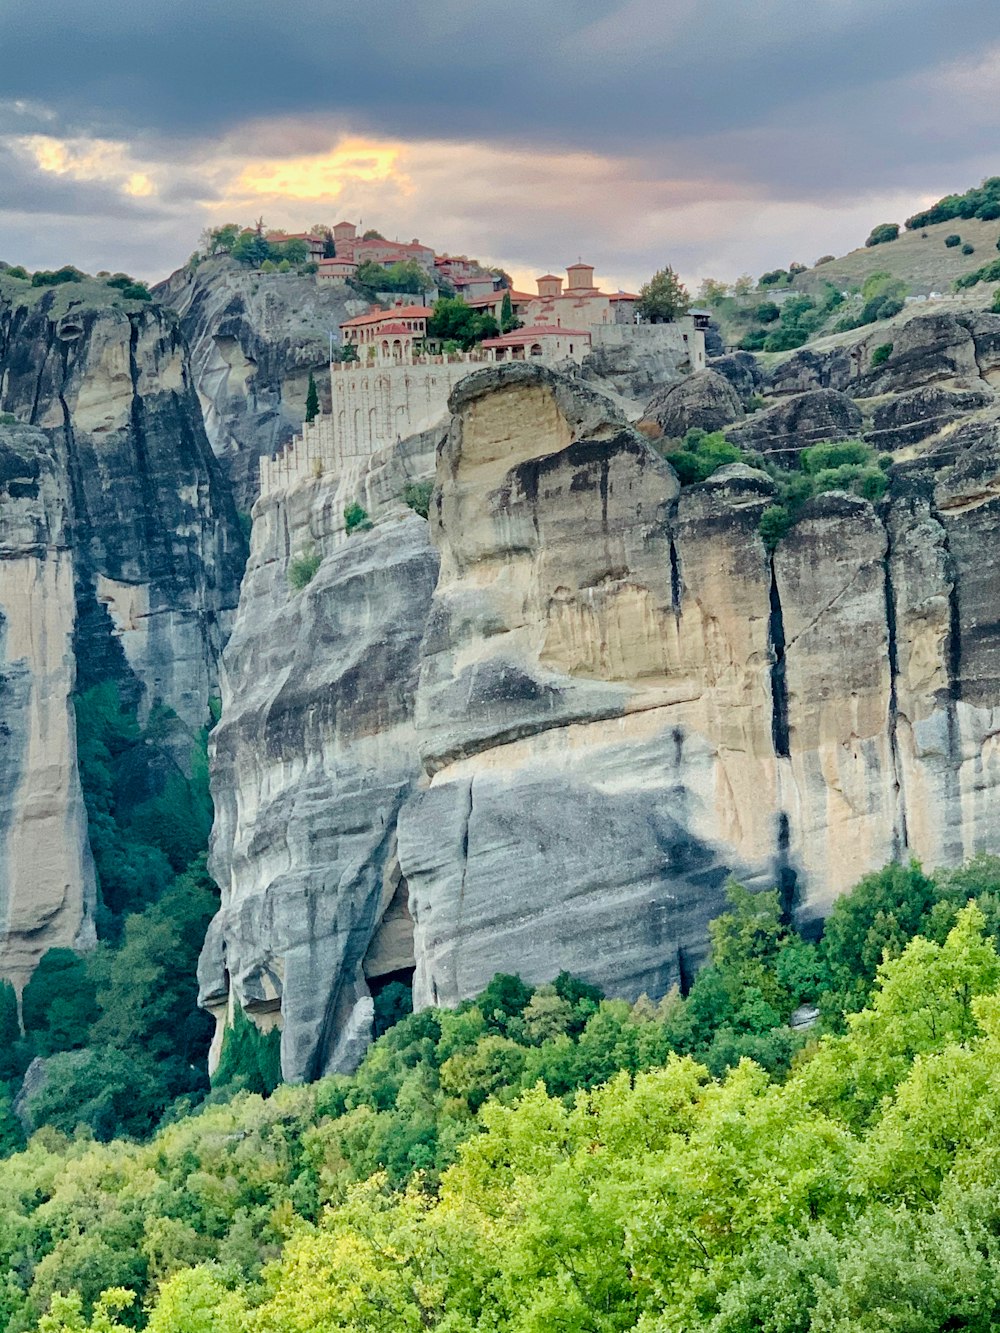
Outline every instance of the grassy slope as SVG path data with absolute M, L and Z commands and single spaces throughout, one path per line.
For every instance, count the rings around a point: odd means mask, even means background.
M 1000 219 L 989 221 L 955 219 L 912 232 L 902 232 L 896 241 L 869 248 L 861 247 L 840 258 L 798 276 L 792 289 L 813 294 L 826 280 L 845 290 L 861 286 L 867 277 L 876 272 L 887 272 L 906 281 L 912 294 L 949 293 L 955 279 L 998 258 L 997 242 L 1000 237 Z M 944 243 L 945 236 L 955 233 L 975 247 L 975 254 L 963 255 L 960 245 L 949 249 Z

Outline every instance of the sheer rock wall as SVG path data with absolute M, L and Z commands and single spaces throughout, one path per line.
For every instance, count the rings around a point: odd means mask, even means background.
M 154 305 L 112 304 L 118 293 L 90 283 L 39 291 L 9 278 L 0 281 L 0 410 L 18 421 L 0 428 L 0 862 L 0 974 L 21 987 L 47 947 L 86 946 L 94 937 L 95 882 L 77 766 L 73 693 L 111 678 L 144 717 L 158 703 L 176 713 L 177 762 L 187 759 L 194 730 L 208 721 L 208 697 L 217 689 L 218 659 L 236 605 L 244 550 L 236 515 L 205 436 L 181 338 L 172 319 Z
M 755 887 L 777 886 L 800 921 L 818 917 L 864 872 L 911 853 L 936 866 L 1000 845 L 994 810 L 1000 781 L 1000 586 L 992 567 L 1000 514 L 1000 442 L 991 423 L 952 433 L 932 451 L 894 469 L 889 494 L 878 507 L 842 492 L 819 496 L 771 554 L 757 531 L 774 483 L 741 463 L 681 491 L 673 471 L 602 397 L 530 363 L 477 371 L 453 392 L 451 429 L 438 448 L 429 526 L 400 509 L 401 463 L 390 453 L 334 485 L 320 477 L 256 507 L 253 558 L 227 663 L 226 701 L 213 773 L 219 811 L 214 854 L 224 898 L 203 962 L 203 999 L 221 1012 L 233 1001 L 281 1016 L 285 1073 L 293 1078 L 352 1065 L 370 1032 L 372 953 L 392 920 L 396 963 L 413 965 L 415 1004 L 454 1004 L 506 969 L 540 982 L 566 968 L 622 996 L 657 995 L 693 974 L 729 874 Z M 323 560 L 305 591 L 289 594 L 288 563 L 311 541 Z M 343 535 L 342 506 L 360 497 L 375 521 L 371 531 Z M 412 956 L 397 947 L 405 914 L 412 920 Z M 411 477 L 430 460 L 410 453 Z

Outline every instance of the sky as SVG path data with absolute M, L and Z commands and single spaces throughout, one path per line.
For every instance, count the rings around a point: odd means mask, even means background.
M 632 289 L 669 263 L 694 287 L 706 275 L 725 280 L 853 249 L 879 221 L 898 221 L 947 192 L 961 191 L 1000 171 L 1000 5 L 997 0 L 349 0 L 71 0 L 0 0 L 0 259 L 34 268 L 71 263 L 159 280 L 185 261 L 205 227 L 232 220 L 297 230 L 345 219 L 507 268 L 518 286 L 583 257 L 606 286 Z

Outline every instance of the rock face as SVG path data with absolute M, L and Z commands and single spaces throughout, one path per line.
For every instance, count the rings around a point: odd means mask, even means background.
M 667 438 L 682 438 L 688 429 L 697 427 L 711 433 L 743 418 L 744 410 L 740 395 L 729 379 L 713 370 L 700 371 L 653 396 L 645 408 L 645 415 L 659 424 Z
M 905 448 L 936 434 L 969 413 L 990 403 L 993 395 L 984 388 L 955 390 L 933 385 L 894 395 L 878 403 L 873 412 L 872 427 L 863 435 L 866 441 L 879 449 L 893 451 Z
M 174 711 L 187 735 L 206 721 L 208 697 L 216 689 L 217 661 L 238 596 L 243 547 L 237 519 L 200 423 L 181 338 L 172 319 L 155 307 L 136 303 L 114 306 L 104 285 L 83 284 L 43 291 L 0 278 L 0 409 L 24 423 L 0 428 L 0 819 L 4 832 L 0 854 L 0 973 L 22 985 L 45 948 L 85 944 L 93 938 L 94 879 L 77 769 L 73 692 L 112 678 L 143 715 L 156 703 Z
M 754 414 L 741 425 L 727 431 L 727 437 L 744 448 L 773 457 L 785 467 L 795 467 L 800 450 L 820 441 L 855 438 L 861 435 L 863 420 L 861 411 L 846 395 L 830 389 L 817 389 L 783 400 Z
M 220 1042 L 229 1004 L 239 1002 L 261 1026 L 282 1022 L 282 1061 L 287 1078 L 311 1078 L 328 1069 L 354 1067 L 371 1036 L 372 990 L 381 979 L 412 971 L 412 929 L 396 849 L 398 812 L 421 774 L 413 712 L 420 646 L 438 568 L 426 522 L 398 501 L 408 478 L 426 476 L 433 468 L 435 439 L 420 437 L 338 479 L 317 478 L 258 502 L 239 615 L 224 659 L 222 720 L 213 734 L 213 792 L 217 806 L 210 866 L 222 892 L 222 908 L 210 928 L 199 970 L 201 1002 L 217 1015 Z M 373 531 L 344 534 L 343 509 L 356 500 L 383 519 Z M 296 591 L 293 565 L 305 557 L 320 563 L 312 579 Z
M 85 948 L 94 942 L 95 877 L 87 836 L 87 822 L 76 762 L 76 739 L 72 695 L 75 683 L 73 648 L 76 613 L 68 479 L 56 447 L 45 432 L 31 427 L 0 427 L 0 791 L 0 975 L 23 987 L 40 955 L 39 943 Z
M 816 498 L 771 555 L 757 526 L 775 491 L 768 476 L 740 463 L 682 491 L 673 472 L 603 397 L 531 363 L 477 371 L 454 390 L 450 430 L 438 448 L 429 526 L 398 506 L 402 468 L 430 466 L 426 446 L 386 452 L 356 474 L 312 480 L 257 505 L 253 559 L 232 644 L 213 775 L 218 811 L 213 857 L 224 897 L 202 961 L 202 999 L 221 1015 L 237 1000 L 264 1022 L 282 1022 L 284 1071 L 293 1078 L 353 1064 L 370 1032 L 371 998 L 384 978 L 412 975 L 416 1004 L 452 1004 L 480 989 L 498 969 L 541 982 L 565 967 L 621 996 L 656 995 L 693 974 L 730 873 L 753 887 L 777 886 L 800 921 L 816 918 L 861 875 L 900 855 L 943 866 L 1000 845 L 993 811 L 1000 786 L 1000 586 L 988 557 L 1000 528 L 1000 439 L 988 422 L 946 433 L 940 448 L 896 469 L 880 507 L 839 492 Z M 323 560 L 302 593 L 288 593 L 288 562 L 312 542 Z M 370 511 L 373 529 L 345 538 L 339 516 L 354 497 Z
M 982 330 L 992 340 L 994 322 L 1000 328 L 1000 317 L 987 315 L 973 316 L 942 312 L 914 318 L 892 333 L 892 355 L 879 367 L 868 371 L 857 391 L 858 395 L 872 396 L 893 392 L 899 392 L 947 380 L 959 380 L 970 384 L 979 383 L 980 373 L 977 358 L 977 339 L 972 326 L 986 320 L 988 327 Z
M 157 297 L 179 314 L 181 328 L 190 345 L 193 376 L 210 442 L 230 479 L 238 506 L 248 511 L 258 493 L 258 458 L 285 445 L 302 426 L 310 372 L 314 373 L 324 410 L 329 410 L 329 335 L 346 319 L 367 309 L 369 304 L 349 288 L 317 283 L 312 275 L 264 274 L 245 268 L 224 255 L 204 260 L 196 269 L 182 268 L 156 289 Z
M 736 391 L 744 408 L 764 382 L 764 376 L 758 360 L 751 352 L 738 351 L 712 358 L 710 369 L 728 380 Z
M 840 347 L 824 352 L 805 347 L 795 351 L 792 355 L 763 374 L 766 391 L 773 396 L 802 393 L 819 388 L 850 392 L 857 369 L 851 359 L 848 348 Z
M 659 347 L 652 348 L 632 343 L 615 346 L 597 346 L 583 360 L 578 373 L 585 383 L 610 390 L 624 398 L 644 403 L 654 392 L 682 381 L 688 368 L 686 355 L 674 349 Z

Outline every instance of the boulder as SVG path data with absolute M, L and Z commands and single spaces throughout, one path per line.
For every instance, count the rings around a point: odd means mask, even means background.
M 874 412 L 872 428 L 864 433 L 865 440 L 880 450 L 891 451 L 915 444 L 935 434 L 968 413 L 986 405 L 992 400 L 992 393 L 986 388 L 962 390 L 953 390 L 936 385 L 929 385 L 892 396 L 877 406 Z
M 699 428 L 709 432 L 714 432 L 733 422 L 742 420 L 745 414 L 739 394 L 729 379 L 712 369 L 696 373 L 653 396 L 647 404 L 644 415 L 658 423 L 667 438 L 682 438 L 690 428 Z
M 862 428 L 862 415 L 855 403 L 846 395 L 831 389 L 817 389 L 781 401 L 751 416 L 741 425 L 726 432 L 728 438 L 741 447 L 774 457 L 785 466 L 795 467 L 801 450 L 820 441 L 854 438 L 859 436 Z
M 831 389 L 846 392 L 851 386 L 856 373 L 848 348 L 837 348 L 822 352 L 806 347 L 795 351 L 785 360 L 770 368 L 764 376 L 765 392 L 774 396 L 803 393 L 815 389 Z
M 960 386 L 970 387 L 980 380 L 975 338 L 967 320 L 958 314 L 941 311 L 915 317 L 889 333 L 870 336 L 865 345 L 869 353 L 880 343 L 892 341 L 892 354 L 880 366 L 867 370 L 858 382 L 853 394 L 857 397 L 871 397 L 900 392 L 949 380 L 958 381 Z
M 709 369 L 727 379 L 736 391 L 744 407 L 762 385 L 764 378 L 760 363 L 752 353 L 745 351 L 739 351 L 716 357 L 712 359 Z

